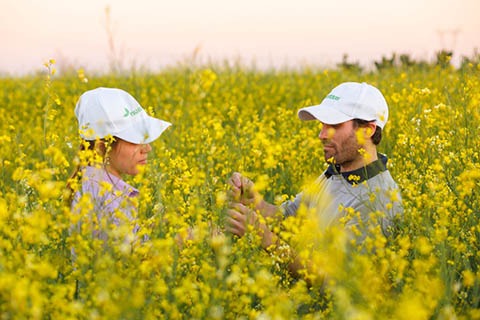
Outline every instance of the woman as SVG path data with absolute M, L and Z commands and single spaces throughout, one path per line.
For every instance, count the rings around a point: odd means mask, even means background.
M 138 190 L 131 186 L 121 178 L 125 175 L 135 175 L 139 173 L 139 168 L 147 163 L 148 155 L 152 149 L 150 143 L 157 139 L 171 124 L 165 121 L 149 116 L 135 99 L 128 92 L 115 88 L 105 88 L 101 87 L 82 93 L 74 111 L 79 125 L 80 135 L 83 139 L 80 149 L 79 164 L 68 183 L 70 192 L 71 206 L 74 212 L 81 213 L 95 213 L 98 225 L 104 221 L 120 226 L 123 222 L 133 222 L 136 215 L 136 200 L 139 194 Z M 102 238 L 106 237 L 105 230 L 101 231 L 96 227 L 93 233 Z

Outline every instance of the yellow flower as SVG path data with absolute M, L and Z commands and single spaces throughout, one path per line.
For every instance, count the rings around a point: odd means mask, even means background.
M 470 270 L 464 270 L 462 274 L 463 278 L 463 285 L 467 287 L 471 287 L 475 284 L 476 278 L 474 273 Z

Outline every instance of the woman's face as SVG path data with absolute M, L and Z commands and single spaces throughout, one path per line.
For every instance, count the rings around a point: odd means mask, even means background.
M 138 167 L 147 164 L 148 153 L 152 150 L 150 144 L 136 144 L 125 141 L 118 138 L 108 155 L 109 159 L 107 166 L 108 171 L 118 177 L 120 177 L 124 174 L 135 175 L 139 173 Z

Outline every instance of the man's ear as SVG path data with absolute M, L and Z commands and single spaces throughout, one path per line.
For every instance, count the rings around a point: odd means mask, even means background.
M 377 125 L 376 124 L 374 121 L 370 121 L 372 122 L 368 122 L 365 127 L 366 128 L 365 135 L 366 133 L 366 137 L 371 138 L 374 134 L 376 130 Z

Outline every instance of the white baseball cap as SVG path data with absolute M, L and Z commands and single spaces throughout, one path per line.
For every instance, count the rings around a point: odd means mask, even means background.
M 126 141 L 137 144 L 146 144 L 151 142 L 158 138 L 165 129 L 169 127 L 171 123 L 149 116 L 137 101 L 130 94 L 123 90 L 115 88 L 106 88 L 100 87 L 95 89 L 87 91 L 80 96 L 75 108 L 75 114 L 78 121 L 81 137 L 87 140 L 94 140 L 97 138 L 104 138 L 109 135 L 114 136 Z
M 317 119 L 324 123 L 332 125 L 342 123 L 354 119 L 359 119 L 369 121 L 375 121 L 376 125 L 383 129 L 388 119 L 388 106 L 384 97 L 380 91 L 373 86 L 366 83 L 349 82 L 345 82 L 334 88 L 324 99 L 319 105 L 311 106 L 303 108 L 298 111 L 298 117 L 302 120 L 312 120 Z

